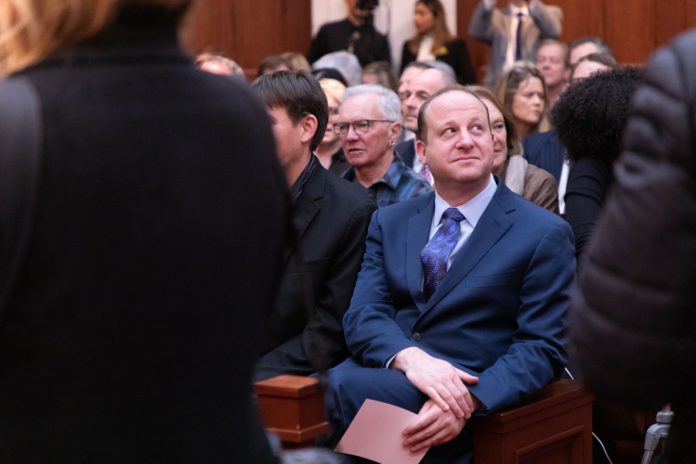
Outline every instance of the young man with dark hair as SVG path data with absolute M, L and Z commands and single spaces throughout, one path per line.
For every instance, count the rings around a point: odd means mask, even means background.
M 275 307 L 265 322 L 261 356 L 255 374 L 257 380 L 281 374 L 307 375 L 336 364 L 347 356 L 342 329 L 342 317 L 348 306 L 363 254 L 366 229 L 375 206 L 365 190 L 326 171 L 312 153 L 322 140 L 328 121 L 328 107 L 325 95 L 317 81 L 310 74 L 283 71 L 258 78 L 251 86 L 266 104 L 276 142 L 277 154 L 285 173 L 293 205 L 292 221 L 295 245 L 286 257 Z

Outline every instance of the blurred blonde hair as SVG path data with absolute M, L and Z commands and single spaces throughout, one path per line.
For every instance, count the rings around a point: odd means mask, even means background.
M 41 60 L 57 49 L 65 45 L 78 42 L 96 34 L 104 28 L 122 7 L 157 6 L 174 10 L 180 9 L 182 13 L 192 0 L 1 0 L 0 5 L 0 73 L 5 74 L 15 72 Z
M 329 78 L 323 78 L 319 80 L 319 84 L 326 94 L 335 100 L 339 105 L 342 101 L 343 95 L 347 87 L 337 80 Z

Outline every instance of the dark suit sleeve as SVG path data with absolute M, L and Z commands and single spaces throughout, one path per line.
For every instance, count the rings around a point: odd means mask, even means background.
M 553 6 L 548 6 L 539 0 L 529 0 L 529 9 L 530 15 L 540 32 L 539 38 L 541 40 L 549 38 L 559 39 L 562 32 L 562 26 L 563 16 L 562 11 L 560 8 Z
M 528 392 L 536 391 L 558 377 L 566 361 L 564 319 L 569 302 L 571 287 L 575 271 L 575 264 L 572 232 L 567 224 L 559 220 L 540 241 L 526 269 L 519 296 L 520 304 L 517 315 L 517 328 L 508 351 L 490 367 L 481 373 L 477 384 L 468 386 L 469 390 L 491 411 L 526 400 Z
M 408 41 L 404 42 L 404 43 L 402 48 L 400 74 L 402 73 L 407 65 L 414 61 L 416 57 L 410 50 Z
M 467 46 L 463 40 L 457 39 L 447 44 L 451 57 L 451 64 L 456 74 L 458 82 L 464 85 L 476 83 L 476 77 Z
M 326 26 L 322 26 L 318 31 L 316 35 L 311 42 L 309 50 L 307 54 L 307 59 L 310 64 L 316 61 L 328 52 L 327 37 L 327 31 Z
M 315 302 L 313 314 L 302 332 L 262 356 L 257 365 L 257 378 L 263 378 L 282 372 L 289 374 L 306 375 L 333 366 L 348 356 L 342 329 L 342 318 L 349 304 L 363 255 L 365 235 L 371 214 L 375 207 L 371 201 L 366 201 L 356 209 L 345 228 L 344 233 L 338 242 L 340 246 L 332 257 L 332 262 Z
M 366 367 L 383 367 L 391 357 L 403 349 L 416 344 L 406 336 L 395 321 L 396 311 L 389 289 L 383 250 L 383 235 L 380 223 L 380 210 L 373 214 L 367 236 L 365 254 L 349 309 L 344 318 L 344 331 L 349 350 L 356 361 Z

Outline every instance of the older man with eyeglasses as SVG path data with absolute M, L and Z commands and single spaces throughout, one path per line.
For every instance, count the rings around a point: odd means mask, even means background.
M 365 187 L 378 206 L 381 207 L 415 197 L 431 190 L 429 184 L 394 155 L 394 146 L 401 130 L 401 119 L 400 102 L 398 96 L 392 91 L 377 85 L 362 85 L 348 88 L 345 93 L 340 107 L 338 120 L 334 125 L 334 129 L 341 138 L 344 154 L 352 167 L 342 175 L 346 179 L 358 183 Z

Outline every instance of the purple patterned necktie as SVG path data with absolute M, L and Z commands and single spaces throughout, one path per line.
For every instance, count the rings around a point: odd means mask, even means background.
M 523 19 L 524 15 L 522 12 L 518 12 L 517 15 L 518 21 L 516 35 L 516 44 L 515 57 L 515 61 L 523 60 L 522 45 L 522 39 Z
M 447 273 L 447 262 L 461 234 L 460 222 L 465 219 L 459 210 L 455 208 L 449 208 L 442 214 L 442 224 L 430 241 L 425 246 L 420 255 L 421 261 L 423 265 L 424 277 L 423 292 L 427 300 L 433 294 Z

